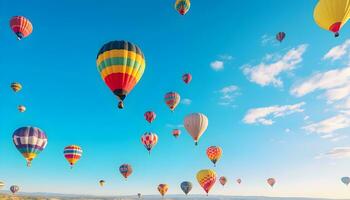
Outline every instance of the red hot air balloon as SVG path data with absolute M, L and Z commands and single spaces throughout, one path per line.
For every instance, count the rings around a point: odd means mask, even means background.
M 284 39 L 286 35 L 284 32 L 280 32 L 276 34 L 276 39 L 280 42 L 282 42 Z
M 268 184 L 272 187 L 275 185 L 276 181 L 274 178 L 268 178 L 267 181 Z
M 144 116 L 146 120 L 150 123 L 152 123 L 156 118 L 156 113 L 152 111 L 148 111 L 146 112 L 145 112 Z
M 11 18 L 10 22 L 10 26 L 12 30 L 17 36 L 18 40 L 20 40 L 28 36 L 32 33 L 33 27 L 30 21 L 26 18 L 22 16 L 15 16 Z
M 181 130 L 177 129 L 173 129 L 172 134 L 176 139 L 181 133 Z
M 182 76 L 182 80 L 187 84 L 191 82 L 192 78 L 192 75 L 188 73 L 187 73 Z

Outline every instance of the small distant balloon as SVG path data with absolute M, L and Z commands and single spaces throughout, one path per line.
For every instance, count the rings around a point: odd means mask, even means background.
M 18 187 L 20 186 L 15 185 L 13 185 L 10 187 L 10 191 L 14 194 L 18 192 L 20 188 Z
M 100 180 L 99 183 L 99 184 L 102 188 L 105 184 L 105 181 L 104 180 Z
M 178 138 L 180 136 L 181 132 L 181 130 L 177 129 L 173 129 L 172 131 L 172 135 L 176 138 Z
M 127 164 L 122 164 L 119 168 L 119 170 L 123 177 L 127 180 L 128 177 L 132 174 L 133 170 L 131 165 Z
M 190 83 L 192 79 L 192 75 L 188 73 L 187 73 L 182 76 L 182 80 L 187 84 L 189 84 Z
M 280 42 L 282 42 L 284 39 L 286 35 L 284 32 L 280 32 L 276 34 L 276 39 Z
M 141 193 L 138 193 L 137 195 L 140 200 L 141 197 Z
M 221 147 L 215 146 L 212 146 L 208 147 L 206 151 L 207 157 L 211 160 L 214 165 L 215 168 L 217 161 L 221 158 L 222 154 L 222 151 Z
M 225 176 L 221 176 L 219 179 L 219 181 L 223 187 L 227 182 L 227 178 Z
M 185 15 L 189 10 L 191 5 L 190 0 L 176 0 L 175 4 L 175 8 L 178 12 L 179 13 L 182 15 Z
M 180 186 L 183 192 L 187 195 L 188 195 L 188 193 L 192 190 L 192 186 L 193 187 L 191 182 L 187 181 L 183 181 L 185 182 L 182 182 Z
M 236 180 L 238 184 L 241 184 L 242 180 L 240 178 Z
M 350 177 L 342 177 L 341 180 L 346 186 L 348 186 L 350 182 Z
M 275 185 L 276 181 L 274 178 L 268 178 L 267 181 L 268 184 L 272 187 Z
M 159 184 L 158 186 L 158 190 L 162 197 L 164 197 L 164 196 L 167 192 L 169 187 L 168 186 L 167 184 Z
M 32 24 L 28 19 L 23 16 L 15 16 L 11 18 L 10 22 L 10 26 L 12 30 L 16 35 L 18 40 L 22 40 L 21 39 L 29 36 L 32 32 L 33 28 Z
M 1 181 L 0 182 L 0 191 L 5 185 L 5 183 Z
M 166 94 L 164 98 L 166 105 L 171 109 L 169 110 L 174 111 L 178 104 L 179 104 L 180 100 L 181 99 L 179 94 L 175 92 L 170 92 L 166 93 Z
M 144 116 L 147 122 L 148 121 L 150 123 L 152 123 L 156 118 L 156 113 L 152 111 L 149 111 L 145 112 Z
M 13 82 L 11 85 L 11 87 L 14 92 L 18 92 L 22 89 L 22 85 L 21 84 L 17 82 Z
M 22 105 L 19 105 L 18 108 L 19 112 L 23 112 L 22 113 L 26 111 L 26 107 Z

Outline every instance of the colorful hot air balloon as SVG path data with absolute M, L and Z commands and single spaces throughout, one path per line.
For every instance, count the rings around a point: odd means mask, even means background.
M 227 182 L 227 178 L 225 176 L 221 176 L 219 179 L 219 181 L 223 187 Z
M 175 8 L 181 15 L 185 15 L 188 11 L 190 8 L 190 0 L 176 0 L 175 4 Z
M 346 186 L 348 186 L 350 182 L 350 177 L 342 177 L 341 180 Z
M 284 32 L 280 32 L 276 34 L 276 39 L 280 42 L 282 42 L 284 39 L 286 35 Z
M 272 187 L 275 185 L 276 181 L 274 178 L 268 178 L 267 181 L 268 184 Z
M 242 180 L 240 178 L 236 180 L 238 184 L 241 184 Z
M 206 169 L 198 172 L 196 177 L 199 183 L 204 190 L 207 193 L 207 197 L 211 188 L 212 188 L 216 181 L 216 172 L 212 170 L 208 169 Z
M 19 190 L 19 186 L 15 185 L 13 185 L 10 187 L 10 191 L 14 194 L 18 192 Z
M 156 118 L 156 113 L 152 111 L 148 111 L 146 112 L 145 112 L 144 116 L 146 120 L 150 123 L 152 123 Z
M 105 184 L 105 181 L 104 180 L 100 180 L 99 183 L 99 184 L 102 188 Z
M 177 129 L 173 129 L 172 134 L 176 139 L 181 133 L 181 130 Z
M 5 183 L 1 181 L 0 182 L 0 191 L 5 185 Z
M 343 27 L 348 20 L 350 16 L 350 0 L 319 0 L 314 10 L 314 19 L 317 24 L 317 25 L 326 30 L 330 31 L 334 33 L 335 37 L 338 37 L 340 29 Z
M 124 107 L 123 102 L 125 98 L 128 94 L 140 80 L 144 72 L 145 68 L 145 59 L 141 49 L 137 46 L 129 42 L 125 41 L 112 41 L 107 43 L 102 47 L 98 53 L 97 58 L 97 68 L 100 73 L 102 78 L 106 84 L 115 95 L 119 98 L 119 102 L 118 106 L 120 109 Z
M 191 182 L 187 181 L 183 181 L 185 182 L 182 182 L 180 186 L 183 192 L 187 195 L 188 195 L 188 193 L 192 190 L 192 186 L 193 187 Z
M 142 143 L 149 152 L 150 153 L 153 147 L 157 144 L 158 140 L 158 136 L 155 133 L 147 132 L 141 137 L 141 141 Z
M 18 108 L 19 112 L 25 112 L 26 111 L 26 107 L 22 105 L 19 105 Z
M 207 128 L 208 124 L 208 119 L 204 114 L 200 113 L 193 113 L 191 114 L 186 116 L 184 120 L 184 125 L 189 134 L 191 135 L 196 145 L 198 144 L 198 141 Z
M 182 80 L 187 84 L 191 82 L 192 78 L 192 75 L 188 73 L 187 73 L 182 76 Z
M 46 135 L 41 129 L 34 127 L 29 126 L 27 127 L 22 127 L 16 130 L 13 134 L 13 141 L 16 147 L 27 161 L 27 166 L 29 167 L 30 166 L 32 161 L 38 154 L 44 150 L 47 144 L 48 140 L 48 139 Z
M 22 85 L 21 84 L 17 82 L 13 82 L 11 85 L 11 87 L 14 92 L 18 92 L 22 89 Z
M 16 35 L 19 41 L 20 40 L 28 36 L 32 33 L 33 27 L 30 21 L 26 18 L 22 16 L 15 16 L 11 18 L 10 22 L 10 26 L 12 30 Z
M 141 197 L 141 193 L 138 193 L 137 195 L 140 200 Z
M 166 184 L 159 184 L 158 186 L 158 190 L 162 197 L 165 197 L 163 196 L 167 193 L 168 189 L 168 185 Z
M 66 159 L 69 163 L 71 167 L 72 168 L 75 164 L 81 157 L 83 152 L 80 146 L 76 145 L 70 145 L 64 148 L 64 155 Z
M 132 174 L 133 170 L 131 165 L 127 164 L 122 164 L 119 168 L 119 170 L 123 177 L 127 180 L 128 176 L 130 176 Z
M 212 146 L 208 147 L 206 151 L 207 157 L 211 160 L 214 165 L 215 168 L 217 161 L 221 158 L 222 154 L 222 151 L 221 147 L 215 146 Z
M 178 104 L 179 104 L 180 100 L 180 95 L 178 93 L 174 92 L 169 92 L 165 95 L 164 99 L 166 104 L 170 109 L 172 111 L 174 111 Z

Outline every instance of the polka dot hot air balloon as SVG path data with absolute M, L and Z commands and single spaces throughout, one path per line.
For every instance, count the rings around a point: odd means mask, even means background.
M 13 141 L 16 147 L 26 160 L 27 162 L 27 167 L 31 166 L 31 163 L 33 159 L 37 157 L 37 155 L 43 151 L 47 145 L 48 139 L 45 133 L 41 129 L 34 127 L 29 126 L 27 127 L 22 127 L 16 130 L 13 134 Z
M 102 47 L 98 53 L 97 58 L 97 68 L 102 78 L 106 84 L 114 94 L 118 97 L 119 101 L 118 106 L 121 110 L 124 106 L 123 102 L 126 97 L 139 81 L 144 73 L 145 67 L 145 59 L 143 54 L 140 48 L 134 44 L 126 41 L 112 41 L 107 43 Z
M 11 193 L 14 194 L 18 192 L 20 188 L 18 187 L 20 186 L 14 185 L 13 184 L 10 188 Z
M 10 26 L 12 30 L 16 35 L 18 39 L 19 40 L 21 40 L 23 38 L 27 37 L 32 33 L 33 29 L 33 27 L 30 21 L 26 18 L 22 16 L 15 16 L 11 18 L 10 22 Z
M 157 144 L 158 140 L 158 136 L 155 133 L 147 132 L 141 137 L 141 141 L 142 143 L 148 151 L 149 153 L 150 154 L 153 147 Z
M 207 194 L 207 197 L 209 192 L 214 185 L 216 181 L 216 172 L 212 170 L 208 169 L 206 169 L 198 172 L 196 177 L 198 182 Z
M 167 184 L 159 184 L 157 190 L 158 188 L 158 190 L 162 197 L 165 197 L 163 196 L 167 193 L 168 189 L 169 188 Z
M 215 168 L 217 161 L 221 158 L 222 154 L 222 151 L 221 147 L 215 146 L 212 146 L 208 147 L 206 151 L 207 157 L 211 160 L 214 165 Z
M 187 115 L 184 120 L 184 125 L 189 134 L 191 135 L 195 143 L 195 145 L 198 145 L 198 142 L 203 133 L 204 133 L 208 126 L 208 119 L 204 114 L 200 113 L 194 113 Z
M 166 104 L 170 109 L 172 111 L 174 111 L 178 104 L 179 104 L 180 100 L 180 95 L 178 93 L 174 92 L 169 92 L 165 95 L 164 99 Z
M 156 113 L 152 111 L 149 111 L 145 112 L 144 116 L 147 122 L 148 121 L 150 123 L 152 123 L 156 118 Z
M 178 12 L 179 13 L 182 15 L 185 15 L 189 10 L 191 5 L 190 0 L 176 0 L 175 4 L 175 8 Z
M 83 152 L 82 148 L 80 146 L 76 145 L 70 145 L 64 148 L 64 156 L 69 163 L 71 167 L 72 168 L 81 157 Z
M 119 170 L 122 175 L 125 179 L 126 181 L 128 177 L 132 174 L 133 170 L 131 165 L 127 164 L 122 164 L 119 168 Z

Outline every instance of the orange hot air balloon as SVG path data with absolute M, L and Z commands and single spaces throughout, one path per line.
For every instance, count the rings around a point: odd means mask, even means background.
M 11 18 L 10 22 L 10 26 L 12 30 L 16 35 L 18 40 L 20 40 L 28 36 L 32 33 L 33 27 L 30 21 L 26 18 L 22 16 L 15 16 Z
M 194 113 L 187 115 L 184 120 L 184 125 L 189 134 L 191 135 L 196 145 L 198 144 L 198 141 L 207 128 L 208 126 L 208 119 L 204 114 L 200 113 Z
M 268 178 L 267 181 L 268 184 L 272 187 L 275 185 L 276 181 L 274 178 Z
M 216 181 L 216 172 L 212 170 L 208 169 L 206 169 L 198 172 L 196 177 L 198 182 L 207 194 L 207 197 L 211 188 L 212 188 Z
M 19 105 L 18 108 L 19 112 L 25 112 L 26 111 L 26 107 L 22 105 Z
M 119 167 L 119 171 L 125 179 L 126 181 L 128 177 L 132 174 L 133 170 L 131 165 L 127 164 L 123 164 Z
M 217 161 L 221 158 L 222 154 L 222 151 L 221 147 L 215 146 L 212 146 L 208 147 L 206 151 L 207 157 L 211 160 L 214 165 L 215 168 Z
M 14 92 L 18 92 L 22 89 L 22 85 L 21 84 L 17 82 L 13 82 L 12 84 L 11 82 L 11 87 Z
M 156 118 L 156 113 L 152 111 L 149 111 L 145 112 L 144 116 L 147 122 L 148 121 L 150 123 L 152 123 Z
M 242 180 L 240 178 L 236 180 L 238 184 L 241 184 Z
M 164 197 L 164 196 L 167 192 L 169 187 L 168 186 L 167 184 L 159 184 L 158 186 L 158 190 L 162 197 Z
M 172 133 L 175 138 L 176 138 L 181 134 L 181 130 L 177 129 L 173 129 Z
M 227 178 L 225 176 L 221 176 L 219 179 L 219 181 L 223 187 L 227 182 Z

